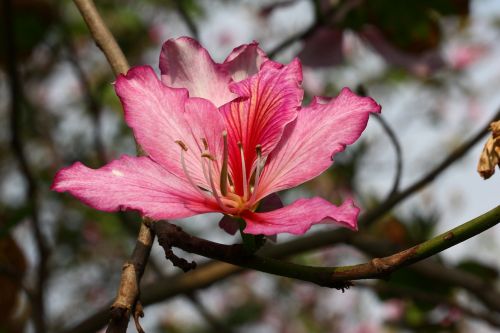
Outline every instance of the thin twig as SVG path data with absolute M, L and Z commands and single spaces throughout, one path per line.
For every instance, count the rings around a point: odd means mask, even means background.
M 17 63 L 17 52 L 13 19 L 13 12 L 11 0 L 5 0 L 3 3 L 3 18 L 6 47 L 7 68 L 10 86 L 11 109 L 10 116 L 11 147 L 20 167 L 22 174 L 26 181 L 28 186 L 27 195 L 28 205 L 31 217 L 31 225 L 39 257 L 35 287 L 33 291 L 33 319 L 36 333 L 42 333 L 46 331 L 45 314 L 45 282 L 48 276 L 47 262 L 49 255 L 49 250 L 40 227 L 39 214 L 38 189 L 35 177 L 31 169 L 25 153 L 23 139 L 21 134 L 22 110 L 22 102 L 25 97 L 22 88 Z
M 389 138 L 394 148 L 396 155 L 396 170 L 392 187 L 387 196 L 387 198 L 391 198 L 393 196 L 398 192 L 400 184 L 402 173 L 403 166 L 402 151 L 400 143 L 395 133 L 389 124 L 385 120 L 383 116 L 379 114 L 372 114 L 373 118 L 377 120 Z
M 122 51 L 111 33 L 102 19 L 95 6 L 94 2 L 91 0 L 74 0 L 74 2 L 86 23 L 90 31 L 97 46 L 102 50 L 114 72 L 115 75 L 124 74 L 128 71 L 129 67 L 128 63 Z

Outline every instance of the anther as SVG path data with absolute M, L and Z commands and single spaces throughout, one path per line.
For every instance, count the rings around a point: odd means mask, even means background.
M 209 146 L 208 148 L 208 143 L 206 139 L 207 138 L 201 138 L 202 143 L 203 143 L 205 151 L 206 150 L 208 150 Z
M 180 140 L 176 140 L 175 143 L 177 143 L 184 151 L 188 151 L 188 149 L 186 145 L 183 141 Z
M 216 160 L 214 156 L 207 152 L 205 152 L 201 154 L 201 157 L 204 157 L 210 159 L 211 161 L 215 161 Z
M 257 156 L 255 174 L 253 188 L 252 195 L 249 201 L 253 201 L 255 198 L 257 190 L 257 187 L 260 179 L 260 175 L 262 171 L 262 148 L 261 144 L 257 144 L 255 148 Z
M 262 154 L 262 148 L 261 144 L 257 144 L 255 148 L 257 156 L 260 158 Z
M 223 141 L 223 159 L 221 169 L 220 187 L 221 193 L 224 196 L 228 195 L 227 194 L 228 180 L 228 148 L 227 131 L 224 130 L 222 133 Z

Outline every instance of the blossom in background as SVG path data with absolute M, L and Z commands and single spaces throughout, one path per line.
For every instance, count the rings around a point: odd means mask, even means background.
M 259 202 L 275 192 L 291 188 L 319 175 L 332 164 L 332 156 L 357 140 L 365 128 L 370 112 L 380 112 L 380 106 L 371 98 L 357 96 L 345 87 L 335 99 L 315 98 L 309 106 L 301 108 L 303 92 L 300 86 L 302 79 L 301 64 L 297 59 L 286 65 L 269 60 L 255 42 L 235 48 L 222 64 L 215 63 L 205 49 L 192 39 L 184 37 L 167 41 L 163 46 L 160 58 L 161 81 L 150 66 L 138 66 L 116 79 L 115 90 L 123 105 L 126 121 L 147 156 L 139 157 L 124 156 L 97 170 L 90 169 L 78 162 L 57 172 L 52 188 L 60 192 L 67 191 L 91 207 L 104 211 L 137 210 L 143 215 L 155 219 L 178 219 L 209 212 L 218 212 L 244 219 L 246 223 L 244 233 L 271 235 L 282 233 L 302 234 L 316 223 L 335 222 L 356 230 L 359 210 L 350 199 L 338 207 L 321 198 L 300 199 L 288 206 L 268 212 L 256 212 Z

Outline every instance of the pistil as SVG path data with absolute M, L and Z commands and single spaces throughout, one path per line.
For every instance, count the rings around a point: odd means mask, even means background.
M 242 172 L 243 191 L 244 199 L 245 201 L 248 197 L 248 186 L 246 170 L 246 166 L 244 153 L 243 146 L 241 142 L 238 142 L 238 146 L 240 151 L 241 158 Z

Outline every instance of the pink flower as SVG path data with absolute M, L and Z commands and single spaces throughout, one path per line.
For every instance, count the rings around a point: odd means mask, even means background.
M 255 42 L 235 48 L 222 64 L 215 63 L 205 49 L 192 39 L 184 37 L 167 41 L 163 46 L 160 58 L 161 81 L 150 66 L 135 67 L 117 79 L 115 89 L 123 105 L 127 124 L 132 128 L 137 141 L 147 153 L 147 157 L 124 156 L 97 170 L 90 169 L 78 162 L 57 172 L 52 188 L 60 192 L 67 191 L 91 207 L 105 211 L 136 210 L 153 219 L 178 219 L 209 212 L 219 212 L 244 219 L 246 223 L 245 233 L 271 235 L 284 232 L 301 235 L 315 223 L 334 222 L 356 230 L 359 210 L 350 199 L 338 207 L 321 198 L 300 199 L 288 206 L 269 212 L 255 212 L 260 201 L 275 192 L 294 187 L 322 173 L 332 164 L 332 156 L 357 140 L 366 126 L 370 112 L 380 112 L 380 107 L 372 98 L 358 97 L 345 87 L 338 97 L 327 102 L 316 97 L 308 107 L 301 108 L 303 92 L 300 86 L 302 78 L 300 61 L 295 60 L 286 66 L 269 60 Z

